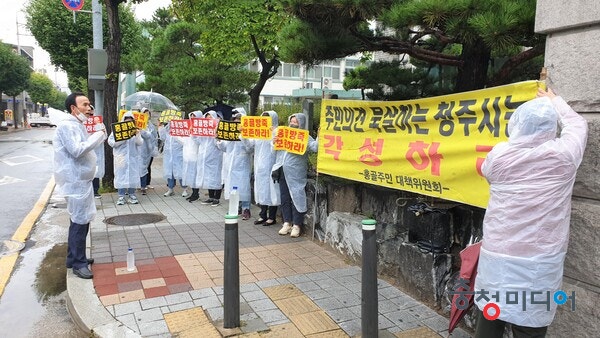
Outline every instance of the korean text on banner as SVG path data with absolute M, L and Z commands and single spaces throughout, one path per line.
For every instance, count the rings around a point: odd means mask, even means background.
M 536 97 L 537 87 L 544 87 L 543 83 L 536 81 L 526 81 L 508 85 L 463 93 L 406 101 L 370 101 L 324 100 L 322 104 L 319 147 L 317 168 L 318 172 L 362 182 L 408 191 L 485 208 L 489 198 L 489 186 L 481 171 L 481 166 L 487 154 L 495 144 L 507 140 L 507 123 L 514 110 L 523 103 Z
M 167 123 L 172 120 L 175 119 L 182 119 L 183 117 L 183 112 L 171 109 L 167 110 L 162 111 L 159 117 L 159 122 L 162 123 Z
M 272 121 L 271 117 L 265 116 L 242 116 L 241 121 L 242 128 L 241 133 L 243 138 L 251 139 L 255 139 L 272 140 Z
M 217 132 L 217 139 L 232 141 L 240 141 L 239 137 L 240 135 L 239 128 L 240 122 L 219 121 Z
M 127 121 L 125 122 L 118 122 L 111 124 L 111 129 L 115 139 L 115 141 L 123 141 L 129 139 L 135 135 L 137 129 L 133 121 Z
M 90 116 L 92 117 L 88 117 L 88 119 L 84 123 L 87 133 L 93 133 L 96 131 L 97 131 L 95 127 L 98 123 L 99 124 L 103 123 L 103 117 L 101 116 Z
M 148 114 L 137 111 L 133 111 L 132 114 L 133 114 L 137 129 L 138 128 L 139 129 L 146 130 L 149 119 L 149 115 Z M 121 109 L 119 112 L 118 118 L 120 122 L 123 118 L 123 115 L 128 111 L 126 110 Z
M 191 128 L 191 135 L 196 136 L 215 137 L 218 120 L 210 118 L 190 118 Z
M 284 150 L 293 153 L 301 155 L 305 153 L 307 148 L 309 135 L 307 130 L 282 126 L 277 128 L 276 135 L 276 140 L 274 144 L 274 150 Z
M 188 137 L 190 136 L 190 120 L 188 119 L 176 120 L 174 119 L 169 121 L 170 125 L 170 128 L 169 133 L 171 136 Z

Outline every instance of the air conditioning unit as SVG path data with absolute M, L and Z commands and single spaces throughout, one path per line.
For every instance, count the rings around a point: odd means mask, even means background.
M 323 77 L 322 80 L 322 89 L 331 89 L 332 87 L 332 78 L 330 77 Z

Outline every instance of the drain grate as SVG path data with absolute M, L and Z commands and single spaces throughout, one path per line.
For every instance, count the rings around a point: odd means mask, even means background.
M 1 242 L 0 243 L 0 257 L 6 256 L 22 250 L 24 248 L 25 244 L 17 241 L 11 240 L 5 240 Z
M 104 223 L 112 225 L 125 226 L 132 226 L 139 225 L 156 223 L 165 220 L 167 217 L 161 214 L 145 213 L 140 213 L 136 214 L 131 214 L 115 216 L 104 219 Z

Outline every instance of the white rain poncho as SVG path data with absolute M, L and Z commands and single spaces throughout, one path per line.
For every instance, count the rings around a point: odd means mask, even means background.
M 251 179 L 252 149 L 248 147 L 241 141 L 217 141 L 217 146 L 221 151 L 225 152 L 229 159 L 227 166 L 223 169 L 224 177 L 224 195 L 225 199 L 229 199 L 229 195 L 232 187 L 236 186 L 239 194 L 240 201 L 251 201 L 251 190 L 250 183 Z M 245 114 L 240 112 L 234 113 L 232 120 L 238 117 L 245 116 Z
M 163 178 L 168 179 L 173 178 L 177 180 L 182 179 L 183 150 L 182 144 L 174 140 L 170 133 L 170 125 L 169 123 L 159 128 L 159 134 L 161 139 L 164 140 L 163 157 Z
M 483 239 L 474 290 L 487 290 L 490 294 L 500 293 L 499 301 L 490 298 L 491 302 L 497 303 L 500 309 L 499 319 L 513 324 L 530 327 L 544 327 L 552 323 L 557 305 L 552 299 L 555 291 L 560 288 L 563 274 L 563 265 L 568 243 L 571 208 L 571 197 L 577 169 L 582 160 L 587 138 L 587 122 L 570 108 L 561 97 L 551 99 L 543 97 L 524 103 L 514 112 L 508 124 L 509 141 L 497 145 L 491 150 L 482 166 L 482 171 L 490 184 L 490 199 L 483 223 Z M 550 295 L 550 311 L 547 311 L 546 304 L 532 304 L 531 291 L 544 293 L 535 295 L 535 302 L 545 299 L 547 291 Z M 506 304 L 506 292 L 510 295 L 518 291 L 518 304 Z M 476 303 L 480 310 L 489 302 L 476 296 Z M 560 136 L 556 137 L 558 120 L 562 128 Z M 521 299 L 525 291 L 527 300 Z M 509 301 L 514 303 L 514 297 L 510 296 Z
M 273 184 L 271 177 L 271 171 L 275 162 L 275 153 L 271 140 L 249 139 L 242 139 L 247 148 L 254 149 L 254 199 L 257 204 L 262 205 L 274 206 L 280 204 L 280 197 L 278 193 L 279 188 L 277 183 L 275 183 L 277 189 L 273 189 Z M 273 128 L 278 127 L 278 114 L 274 111 L 265 111 L 262 115 L 268 115 L 271 119 Z
M 104 131 L 98 131 L 88 136 L 84 125 L 72 115 L 65 113 L 58 125 L 53 139 L 54 157 L 54 175 L 56 183 L 56 190 L 59 195 L 67 197 L 67 209 L 73 222 L 79 224 L 87 224 L 96 216 L 96 208 L 94 200 L 92 183 L 96 170 L 96 156 L 93 150 L 105 140 L 105 135 Z
M 115 189 L 128 188 L 139 188 L 141 185 L 140 181 L 141 155 L 141 150 L 144 146 L 142 137 L 140 133 L 129 139 L 122 141 L 115 141 L 114 133 L 111 133 L 108 139 L 108 143 L 113 149 L 114 184 Z M 121 122 L 123 122 L 127 117 L 132 118 L 134 117 L 132 112 L 127 111 L 122 117 Z
M 198 145 L 198 152 L 196 178 L 196 185 L 198 188 L 205 189 L 218 190 L 222 188 L 222 172 L 223 152 L 217 148 L 217 140 L 213 137 L 191 137 Z M 214 119 L 218 118 L 217 113 L 211 110 L 206 113 L 203 117 L 211 117 Z
M 148 172 L 148 167 L 152 158 L 158 156 L 159 153 L 158 148 L 158 134 L 154 125 L 150 120 L 150 115 L 149 116 L 149 120 L 147 126 L 145 130 L 140 130 L 144 143 L 143 147 L 141 149 L 141 164 L 140 173 L 141 177 L 145 176 Z M 143 108 L 141 112 L 149 114 L 149 110 L 147 108 Z
M 187 137 L 174 137 L 178 142 L 182 144 L 183 150 L 182 180 L 182 186 L 189 186 L 193 188 L 199 188 L 196 184 L 197 166 L 197 160 L 199 147 L 198 143 L 194 141 L 192 135 Z M 189 118 L 196 117 L 202 117 L 202 111 L 189 112 Z
M 276 170 L 282 166 L 286 182 L 288 186 L 293 203 L 297 210 L 302 213 L 307 211 L 307 205 L 305 187 L 307 183 L 308 161 L 308 155 L 309 151 L 313 152 L 317 152 L 318 148 L 318 141 L 309 136 L 307 151 L 302 155 L 295 154 L 280 150 L 276 151 L 276 161 L 273 166 L 272 171 Z M 293 114 L 288 119 L 288 125 L 292 117 L 296 117 L 299 123 L 299 129 L 307 129 L 307 119 L 305 114 Z

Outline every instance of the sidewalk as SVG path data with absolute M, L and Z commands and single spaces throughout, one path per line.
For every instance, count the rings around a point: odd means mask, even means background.
M 251 220 L 239 220 L 240 270 L 240 329 L 223 329 L 223 280 L 224 218 L 228 202 L 222 199 L 219 207 L 203 205 L 197 201 L 190 203 L 181 196 L 181 189 L 177 186 L 173 197 L 163 197 L 166 187 L 163 178 L 154 177 L 147 196 L 137 195 L 141 204 L 116 206 L 116 193 L 103 195 L 97 202 L 98 214 L 91 226 L 91 235 L 88 242 L 95 263 L 92 267 L 94 278 L 87 281 L 74 276 L 71 270 L 66 273 L 70 313 L 81 327 L 101 337 L 216 337 L 229 336 L 252 337 L 355 337 L 361 334 L 361 268 L 346 264 L 342 258 L 304 235 L 296 239 L 278 235 L 281 224 L 268 227 L 252 224 L 259 211 L 253 206 Z M 447 337 L 448 320 L 385 281 L 378 279 L 380 337 Z M 165 215 L 166 219 L 156 223 L 122 226 L 106 224 L 102 221 L 109 217 L 144 213 Z M 129 273 L 126 268 L 126 255 L 128 246 L 134 249 L 137 270 Z M 456 328 L 452 337 L 470 337 L 465 331 Z M 135 221 L 147 216 L 134 216 L 129 219 Z

